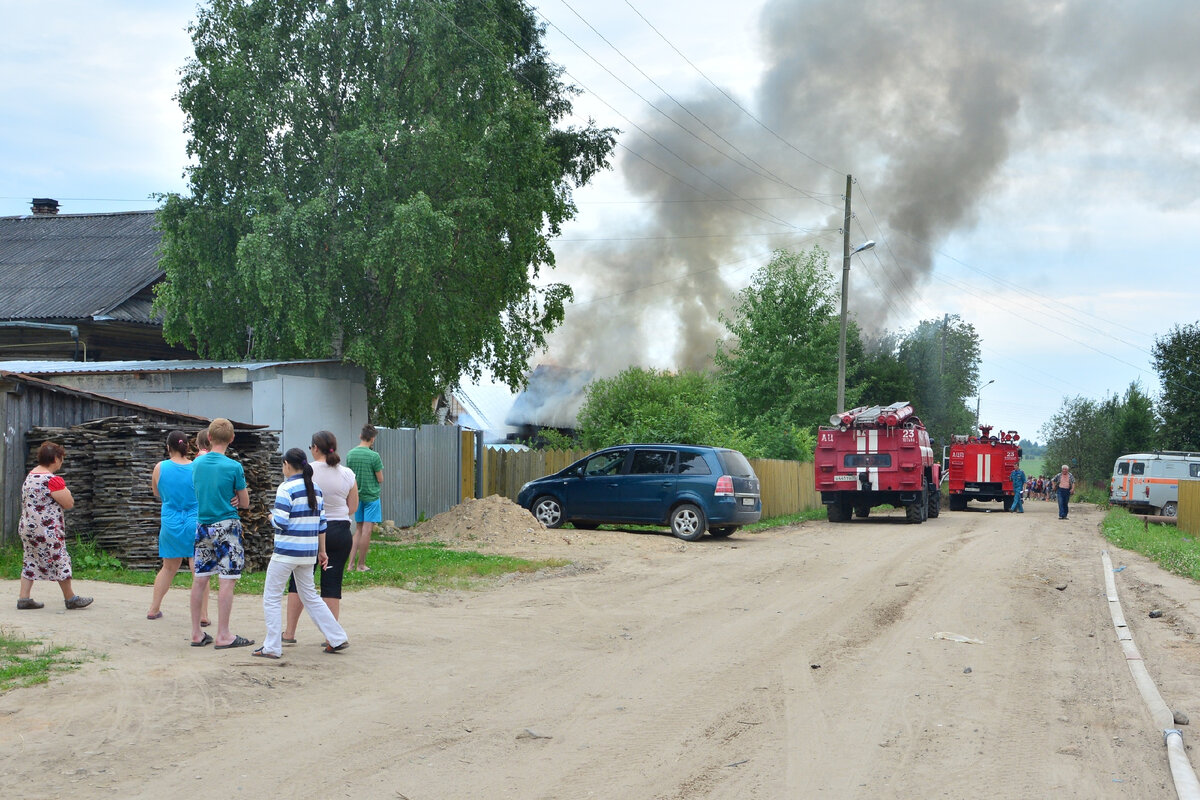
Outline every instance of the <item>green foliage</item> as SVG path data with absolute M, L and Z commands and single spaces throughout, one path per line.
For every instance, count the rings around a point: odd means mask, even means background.
M 861 359 L 855 361 L 849 358 L 852 377 L 848 377 L 847 407 L 886 405 L 902 400 L 917 402 L 916 382 L 908 365 L 900 360 L 899 349 L 904 340 L 898 333 L 885 332 L 876 339 L 863 343 Z M 848 330 L 847 352 L 851 351 L 852 332 Z M 920 405 L 914 405 L 920 417 L 925 418 Z
M 542 428 L 538 432 L 535 438 L 537 443 L 538 449 L 551 450 L 572 450 L 580 446 L 575 437 L 567 435 L 553 428 Z
M 942 320 L 923 320 L 914 329 L 903 336 L 898 348 L 898 360 L 907 367 L 914 380 L 914 395 L 909 399 L 937 445 L 949 444 L 951 434 L 965 434 L 975 429 L 975 411 L 966 404 L 966 397 L 977 397 L 979 390 L 980 337 L 973 326 L 956 315 L 946 315 Z
M 1140 553 L 1150 558 L 1170 572 L 1195 580 L 1200 580 L 1200 544 L 1174 526 L 1152 524 L 1148 525 L 1122 508 L 1112 508 L 1106 515 L 1101 525 L 1102 532 L 1106 539 L 1119 547 Z
M 595 449 L 628 442 L 656 442 L 723 446 L 741 450 L 745 443 L 743 435 L 726 420 L 720 409 L 715 379 L 710 375 L 694 372 L 672 373 L 633 366 L 610 379 L 599 379 L 589 384 L 585 401 L 578 416 L 578 433 L 581 447 Z
M 187 118 L 190 196 L 167 195 L 161 213 L 163 282 L 156 293 L 167 339 L 214 358 L 293 358 L 341 356 L 365 368 L 377 419 L 388 424 L 427 417 L 430 397 L 462 376 L 477 377 L 483 366 L 514 388 L 523 380 L 529 356 L 562 319 L 570 288 L 538 280 L 541 270 L 555 264 L 549 241 L 576 212 L 570 193 L 607 165 L 615 130 L 557 126 L 570 112 L 573 92 L 543 49 L 543 28 L 523 0 L 361 0 L 210 0 L 190 30 L 196 55 L 183 68 L 178 100 Z
M 1150 399 L 1136 382 L 1130 384 L 1123 399 L 1113 396 L 1099 402 L 1079 397 L 1064 400 L 1063 406 L 1041 429 L 1046 441 L 1044 461 L 1049 472 L 1057 472 L 1061 463 L 1070 465 L 1078 481 L 1107 485 L 1115 460 L 1121 455 L 1134 452 L 1145 452 L 1155 447 L 1156 424 Z
M 1153 361 L 1163 388 L 1156 408 L 1161 422 L 1161 444 L 1165 449 L 1186 450 L 1200 450 L 1200 323 L 1182 326 L 1177 325 L 1165 336 L 1156 340 L 1153 349 Z
M 839 296 L 828 268 L 828 254 L 819 248 L 807 252 L 775 251 L 769 263 L 757 272 L 746 289 L 740 291 L 729 315 L 720 315 L 730 337 L 718 345 L 715 357 L 724 404 L 736 423 L 749 430 L 759 430 L 766 420 L 796 428 L 811 428 L 828 419 L 837 401 L 837 354 L 839 331 Z
M 1138 382 L 1133 382 L 1127 389 L 1115 419 L 1109 460 L 1113 462 L 1122 454 L 1153 451 L 1156 447 L 1157 437 L 1157 422 L 1154 412 L 1152 399 L 1143 392 Z

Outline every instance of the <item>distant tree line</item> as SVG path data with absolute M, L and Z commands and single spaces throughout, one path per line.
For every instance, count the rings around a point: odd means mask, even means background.
M 1099 401 L 1078 396 L 1065 399 L 1062 406 L 1040 430 L 1046 441 L 1046 461 L 1048 465 L 1069 464 L 1078 479 L 1099 483 L 1109 480 L 1116 458 L 1123 454 L 1161 450 L 1200 451 L 1200 378 L 1197 374 L 1200 351 L 1200 322 L 1174 328 L 1156 341 L 1152 352 L 1154 366 L 1161 383 L 1161 392 L 1156 402 L 1138 383 L 1131 383 L 1121 398 L 1115 395 Z

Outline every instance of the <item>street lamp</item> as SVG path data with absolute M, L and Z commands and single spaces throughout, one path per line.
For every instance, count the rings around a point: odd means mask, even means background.
M 979 431 L 980 411 L 980 397 L 983 388 L 985 388 L 995 382 L 995 378 L 982 385 L 977 394 L 977 404 L 975 426 L 977 432 Z
M 838 359 L 837 404 L 838 414 L 845 410 L 845 360 L 847 317 L 847 301 L 850 264 L 851 257 L 855 254 L 874 248 L 876 242 L 871 240 L 859 245 L 852 250 L 849 246 L 849 205 L 847 201 L 847 217 L 844 235 L 844 247 L 843 270 L 841 289 L 841 306 Z M 849 198 L 849 180 L 846 191 Z

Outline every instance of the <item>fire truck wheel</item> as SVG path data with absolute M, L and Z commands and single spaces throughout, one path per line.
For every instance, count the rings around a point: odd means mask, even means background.
M 827 505 L 827 517 L 829 522 L 838 523 L 848 521 L 851 513 L 851 508 L 848 502 L 839 499 L 832 503 Z
M 870 506 L 858 506 L 854 508 L 854 515 L 859 518 L 867 518 L 870 513 Z
M 673 535 L 685 541 L 694 541 L 703 536 L 706 530 L 706 525 L 704 513 L 698 506 L 685 502 L 673 510 L 670 517 L 670 527 Z
M 940 492 L 935 489 L 931 488 L 928 499 L 928 510 L 927 514 L 928 518 L 938 518 L 940 511 Z
M 949 498 L 949 509 L 952 511 L 965 511 L 967 507 L 967 501 L 964 495 L 951 495 Z
M 531 508 L 533 515 L 548 528 L 558 528 L 566 521 L 564 515 L 562 506 L 556 498 L 546 495 L 536 499 Z
M 924 521 L 927 510 L 927 494 L 924 479 L 922 482 L 922 490 L 917 496 L 915 501 L 905 506 L 906 519 L 909 524 L 918 524 Z
M 1167 502 L 1161 509 L 1161 515 L 1168 517 L 1177 517 L 1177 502 Z

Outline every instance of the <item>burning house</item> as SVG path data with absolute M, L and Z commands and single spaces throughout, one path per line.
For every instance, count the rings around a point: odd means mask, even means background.
M 553 429 L 565 435 L 573 435 L 577 426 L 577 416 L 586 397 L 586 388 L 594 377 L 593 371 L 575 369 L 553 365 L 543 364 L 537 366 L 529 376 L 527 387 L 516 398 L 505 419 L 506 424 L 516 430 L 509 439 L 528 441 L 534 439 L 539 431 L 546 428 Z

